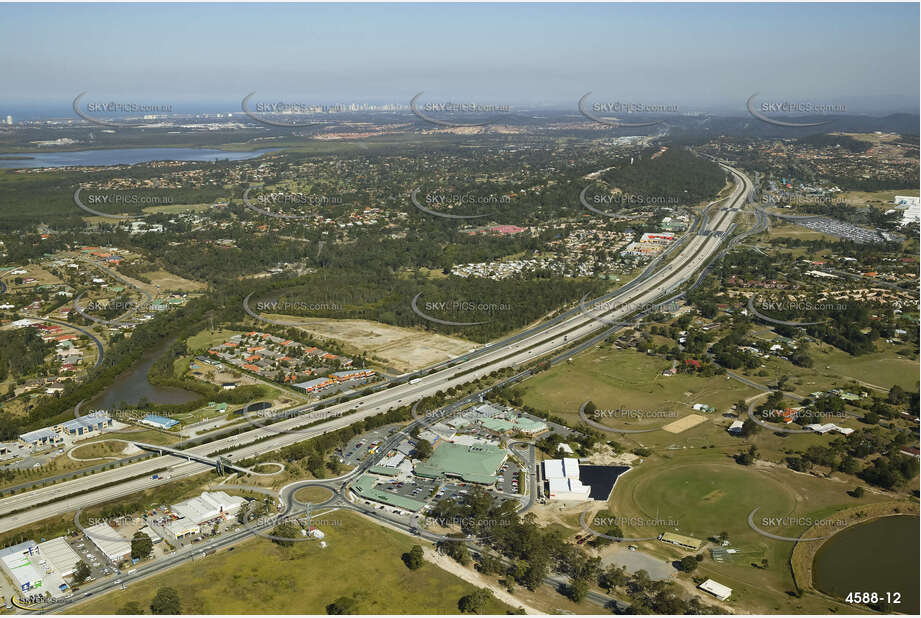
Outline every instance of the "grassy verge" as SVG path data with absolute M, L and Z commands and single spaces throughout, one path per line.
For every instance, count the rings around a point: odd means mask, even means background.
M 412 572 L 401 562 L 401 555 L 409 551 L 414 542 L 404 535 L 376 525 L 352 513 L 335 512 L 324 519 L 340 524 L 323 527 L 327 548 L 321 548 L 318 542 L 297 543 L 284 549 L 266 539 L 256 538 L 207 558 L 188 563 L 75 607 L 73 613 L 111 615 L 128 601 L 137 601 L 146 609 L 159 587 L 168 586 L 177 590 L 184 614 L 326 614 L 325 606 L 343 596 L 356 598 L 358 614 L 457 614 L 459 598 L 473 591 L 473 586 L 429 563 Z M 484 613 L 504 614 L 510 608 L 493 600 Z

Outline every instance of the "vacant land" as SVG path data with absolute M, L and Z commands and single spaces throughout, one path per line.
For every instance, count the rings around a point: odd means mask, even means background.
M 151 214 L 174 214 L 186 212 L 200 212 L 208 210 L 215 206 L 211 203 L 201 203 L 197 204 L 175 204 L 151 206 L 143 208 L 143 212 Z
M 210 348 L 221 343 L 225 342 L 231 337 L 238 334 L 242 334 L 242 331 L 237 331 L 221 329 L 214 331 L 204 330 L 189 338 L 186 342 L 189 350 L 195 352 L 200 350 L 205 352 Z
M 337 320 L 318 318 L 295 318 L 280 315 L 266 317 L 298 323 L 299 328 L 318 337 L 335 340 L 343 345 L 346 354 L 356 355 L 362 351 L 398 372 L 407 372 L 455 357 L 478 346 L 474 343 L 458 338 L 364 320 Z
M 160 290 L 185 291 L 198 291 L 208 287 L 203 283 L 186 279 L 164 270 L 157 270 L 143 273 L 143 276 L 150 280 L 152 285 L 157 286 Z
M 414 545 L 410 538 L 347 512 L 328 513 L 323 519 L 340 523 L 323 527 L 328 547 L 322 548 L 316 541 L 297 543 L 285 549 L 266 539 L 256 538 L 236 546 L 235 550 L 188 563 L 76 607 L 73 612 L 85 614 L 113 614 L 128 601 L 137 601 L 146 609 L 159 587 L 168 586 L 177 590 L 182 604 L 182 612 L 188 614 L 326 614 L 325 607 L 343 595 L 357 599 L 357 612 L 365 614 L 459 614 L 457 600 L 474 590 L 473 586 L 429 563 L 412 572 L 401 562 L 401 556 Z M 494 600 L 483 613 L 500 614 L 511 608 Z M 204 571 L 209 575 L 204 578 L 199 575 Z
M 819 353 L 813 354 L 816 367 L 827 373 L 878 386 L 887 390 L 897 384 L 907 390 L 917 390 L 919 377 L 919 361 L 896 357 L 891 350 L 891 346 L 880 344 L 881 348 L 890 348 L 890 351 L 884 351 L 858 356 L 852 356 L 838 349 L 826 345 Z
M 793 223 L 780 223 L 776 219 L 771 221 L 771 226 L 767 233 L 767 239 L 773 239 L 779 237 L 783 237 L 796 238 L 802 240 L 818 240 L 839 241 L 839 237 L 811 230 Z M 794 249 L 790 251 L 793 255 L 798 256 L 800 252 L 805 253 L 806 249 Z
M 725 376 L 704 377 L 682 374 L 667 377 L 661 375 L 662 371 L 671 367 L 671 362 L 661 357 L 650 356 L 633 350 L 622 350 L 607 347 L 593 350 L 577 357 L 570 363 L 561 364 L 525 382 L 524 403 L 577 423 L 580 404 L 591 399 L 599 409 L 625 408 L 641 411 L 672 410 L 683 416 L 691 413 L 693 404 L 702 403 L 715 407 L 718 413 L 727 409 L 738 400 L 753 396 L 757 391 Z M 629 428 L 629 422 L 604 421 L 618 428 Z M 663 425 L 667 423 L 666 419 L 652 424 Z
M 888 210 L 894 207 L 893 201 L 896 195 L 903 196 L 919 196 L 919 189 L 915 188 L 910 189 L 892 190 L 870 192 L 862 191 L 849 191 L 841 194 L 844 199 L 851 205 L 856 206 L 864 206 L 868 203 L 881 209 Z

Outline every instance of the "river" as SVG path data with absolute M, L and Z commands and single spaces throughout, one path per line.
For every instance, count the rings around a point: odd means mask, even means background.
M 201 397 L 198 393 L 175 387 L 164 387 L 151 384 L 148 380 L 147 375 L 150 368 L 158 357 L 162 355 L 173 342 L 169 341 L 155 349 L 144 354 L 139 363 L 124 373 L 118 376 L 113 383 L 106 391 L 99 402 L 93 404 L 93 408 L 110 410 L 118 408 L 137 406 L 143 400 L 155 404 L 180 404 L 187 403 Z
M 106 149 L 58 152 L 0 153 L 0 168 L 18 169 L 23 168 L 82 166 L 97 166 L 128 165 L 162 160 L 201 162 L 223 160 L 239 161 L 258 157 L 276 149 L 242 152 L 193 148 L 127 148 L 123 149 Z

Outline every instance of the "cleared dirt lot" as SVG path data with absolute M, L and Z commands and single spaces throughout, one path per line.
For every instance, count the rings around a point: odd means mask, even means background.
M 273 316 L 271 318 L 299 322 L 299 328 L 317 337 L 332 339 L 343 344 L 349 353 L 365 352 L 383 364 L 401 373 L 413 370 L 454 357 L 475 348 L 478 344 L 461 339 L 412 329 L 396 327 L 367 320 L 336 320 L 317 318 L 293 319 L 289 316 Z
M 158 270 L 144 273 L 144 276 L 151 280 L 152 284 L 159 284 L 161 290 L 192 291 L 197 291 L 208 287 L 203 283 L 186 279 L 164 270 Z
M 694 414 L 692 414 L 661 427 L 662 429 L 671 433 L 680 433 L 701 423 L 706 421 L 706 417 Z

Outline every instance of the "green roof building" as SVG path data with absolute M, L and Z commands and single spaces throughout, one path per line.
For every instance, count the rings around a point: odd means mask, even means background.
M 419 512 L 425 505 L 426 503 L 380 490 L 375 487 L 376 483 L 376 479 L 365 474 L 360 477 L 352 484 L 351 489 L 354 493 L 363 498 L 397 507 L 406 510 L 413 512 Z
M 496 479 L 495 474 L 507 457 L 506 451 L 500 447 L 488 444 L 465 445 L 450 443 L 443 443 L 436 448 L 432 455 L 427 461 L 417 464 L 414 468 L 414 473 L 419 476 L 428 478 L 455 477 L 467 482 L 481 484 L 493 484 Z
M 375 465 L 370 467 L 369 470 L 370 473 L 376 474 L 384 476 L 393 477 L 398 474 L 398 469 L 390 466 Z

